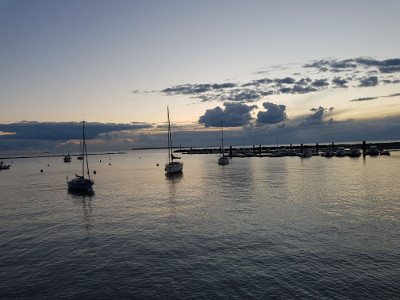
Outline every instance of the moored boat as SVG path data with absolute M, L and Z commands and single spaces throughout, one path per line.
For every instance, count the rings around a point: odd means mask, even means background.
M 354 148 L 351 148 L 348 154 L 349 157 L 359 157 L 361 154 L 360 150 L 358 148 L 352 147 Z
M 2 161 L 0 161 L 0 170 L 3 170 L 11 168 L 10 167 L 10 165 L 3 164 L 5 163 Z
M 331 147 L 327 147 L 321 155 L 321 156 L 326 157 L 333 157 L 335 154 L 332 148 Z
M 221 141 L 221 152 L 222 156 L 218 158 L 218 164 L 221 165 L 225 165 L 229 164 L 229 158 L 225 156 L 225 152 L 224 145 L 223 140 L 224 142 L 223 133 L 222 120 L 221 122 Z
M 338 157 L 342 157 L 346 156 L 346 152 L 344 148 L 345 147 L 338 147 L 336 153 L 335 151 L 335 156 Z
M 82 147 L 82 158 L 83 156 L 82 165 L 82 175 L 79 175 L 75 174 L 75 178 L 69 181 L 67 181 L 68 188 L 72 190 L 76 190 L 78 191 L 92 193 L 93 191 L 92 187 L 94 183 L 90 178 L 90 174 L 88 161 L 87 156 L 87 150 L 85 138 L 85 121 L 83 121 L 83 126 Z M 85 177 L 85 173 L 86 171 L 88 177 L 86 179 Z M 85 161 L 86 163 L 86 169 L 85 166 Z
M 165 164 L 165 169 L 166 175 L 178 173 L 181 173 L 183 169 L 183 163 L 173 160 L 180 159 L 180 157 L 173 156 L 173 152 L 172 147 L 173 149 L 172 142 L 171 129 L 170 122 L 169 109 L 167 106 L 168 126 L 168 163 Z
M 65 161 L 63 162 L 71 162 L 71 156 L 68 152 L 68 154 L 64 156 L 63 160 Z

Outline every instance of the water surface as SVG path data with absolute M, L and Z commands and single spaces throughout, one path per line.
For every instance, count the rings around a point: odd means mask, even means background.
M 14 159 L 10 170 L 0 171 L 0 241 L 1 247 L 0 298 L 87 299 L 101 298 L 142 299 L 230 299 L 234 298 L 323 299 L 397 299 L 399 294 L 400 258 L 400 184 L 397 176 L 400 160 L 400 152 L 394 152 L 388 157 L 334 158 L 315 157 L 304 159 L 296 157 L 266 158 L 233 158 L 228 166 L 217 165 L 217 155 L 183 155 L 184 170 L 182 175 L 166 177 L 162 167 L 167 158 L 164 150 L 147 150 L 118 155 L 97 155 L 89 157 L 95 192 L 92 196 L 73 194 L 67 191 L 66 180 L 80 170 L 80 162 L 74 157 L 72 163 L 64 163 L 61 157 Z

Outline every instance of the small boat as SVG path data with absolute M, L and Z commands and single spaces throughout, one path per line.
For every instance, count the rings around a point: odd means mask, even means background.
M 90 178 L 89 166 L 87 156 L 87 150 L 85 138 L 85 121 L 83 121 L 83 127 L 82 148 L 82 157 L 84 158 L 82 161 L 82 175 L 79 175 L 75 174 L 75 178 L 67 182 L 68 186 L 68 188 L 72 190 L 76 190 L 85 192 L 92 193 L 93 191 L 92 187 L 94 183 Z M 86 172 L 88 176 L 89 177 L 85 178 L 85 160 L 86 162 Z
M 373 146 L 375 145 L 369 147 L 371 148 L 367 151 L 366 155 L 375 156 L 379 155 L 379 148 L 378 150 L 377 146 Z
M 331 147 L 327 147 L 321 155 L 321 156 L 326 157 L 333 157 L 335 154 Z
M 11 168 L 10 167 L 10 165 L 3 164 L 5 163 L 2 161 L 0 161 L 0 170 L 3 170 Z
M 354 148 L 351 148 L 348 154 L 349 157 L 359 157 L 361 154 L 360 150 L 358 148 L 352 147 Z
M 302 158 L 308 158 L 313 156 L 312 150 L 308 149 L 303 149 L 303 152 L 299 153 L 299 156 Z
M 170 122 L 169 109 L 167 106 L 168 126 L 168 163 L 165 164 L 165 169 L 166 175 L 178 173 L 181 173 L 183 168 L 183 163 L 173 160 L 180 159 L 180 157 L 173 156 L 173 152 L 172 147 L 173 149 L 172 142 L 171 129 Z
M 380 150 L 380 155 L 383 155 L 390 156 L 390 154 L 389 150 L 382 150 L 381 152 Z
M 77 156 L 77 160 L 83 160 L 83 156 L 82 155 L 78 155 L 80 156 Z
M 336 152 L 335 155 L 337 157 L 342 157 L 346 156 L 346 152 L 344 148 L 345 147 L 338 147 Z
M 223 141 L 223 133 L 222 120 L 221 123 L 221 131 L 222 141 L 222 145 L 221 150 L 222 156 L 218 158 L 218 164 L 221 165 L 225 165 L 229 164 L 229 158 L 225 156 L 225 151 Z
M 71 162 L 71 155 L 68 153 L 69 154 L 65 155 L 63 160 L 65 161 L 63 162 L 67 162 L 65 163 L 70 162 Z

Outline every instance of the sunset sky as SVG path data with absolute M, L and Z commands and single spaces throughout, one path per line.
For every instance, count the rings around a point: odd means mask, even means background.
M 226 145 L 266 145 L 271 144 L 349 142 L 388 140 L 397 142 L 400 138 L 400 42 L 398 31 L 400 27 L 400 0 L 277 1 L 209 0 L 202 1 L 180 0 L 139 1 L 117 0 L 0 0 L 0 153 L 78 151 L 82 119 L 87 121 L 88 151 L 123 150 L 140 147 L 166 147 L 166 122 L 168 105 L 173 125 L 174 144 L 190 147 L 218 146 L 220 142 L 220 123 L 224 125 Z

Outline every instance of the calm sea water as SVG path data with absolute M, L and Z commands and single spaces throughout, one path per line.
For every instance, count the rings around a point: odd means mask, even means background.
M 81 166 L 74 156 L 72 163 L 64 163 L 61 157 L 14 159 L 10 170 L 0 171 L 0 298 L 81 299 L 368 299 L 398 299 L 400 292 L 400 183 L 398 178 L 400 152 L 393 152 L 390 157 L 333 158 L 315 157 L 304 159 L 296 157 L 268 158 L 233 158 L 228 166 L 218 166 L 217 155 L 183 155 L 184 169 L 183 175 L 170 178 L 164 175 L 165 151 L 154 150 L 115 155 L 90 156 L 89 161 L 93 174 L 95 195 L 89 196 L 72 194 L 67 191 L 66 176 L 72 178 Z

